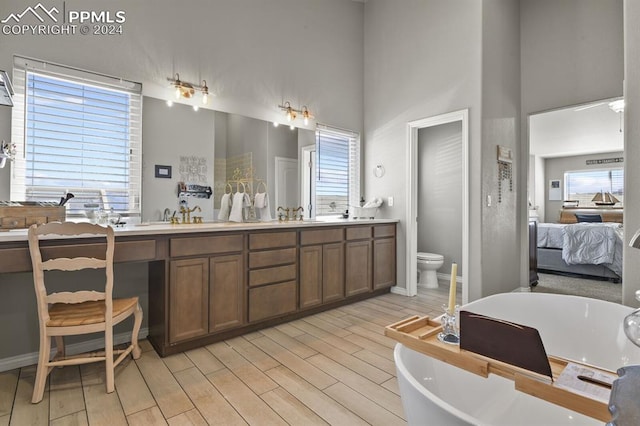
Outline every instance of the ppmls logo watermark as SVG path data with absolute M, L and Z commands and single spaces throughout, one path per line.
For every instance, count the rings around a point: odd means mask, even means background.
M 66 2 L 62 2 L 61 10 L 56 5 L 48 8 L 41 3 L 26 7 L 22 12 L 10 14 L 0 21 L 3 35 L 74 35 L 78 34 L 85 35 L 123 35 L 123 25 L 126 20 L 126 12 L 122 10 L 113 11 L 103 10 L 85 10 L 67 9 Z

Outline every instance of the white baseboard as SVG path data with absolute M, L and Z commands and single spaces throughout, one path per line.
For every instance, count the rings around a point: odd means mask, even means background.
M 390 290 L 391 293 L 400 295 L 407 296 L 408 295 L 407 290 L 408 289 L 396 286 L 392 286 Z
M 14 369 L 37 364 L 38 360 L 38 351 L 7 358 L 0 359 L 0 372 L 8 371 Z M 98 338 L 82 342 L 68 345 L 66 345 L 66 349 L 69 354 L 86 352 L 104 348 L 104 338 Z M 114 344 L 122 344 L 130 341 L 131 337 L 131 332 L 125 332 L 114 335 Z M 139 340 L 147 339 L 148 334 L 148 328 L 142 328 L 139 333 Z

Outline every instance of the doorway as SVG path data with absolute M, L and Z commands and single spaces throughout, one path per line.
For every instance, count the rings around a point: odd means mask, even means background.
M 461 275 L 456 278 L 462 285 L 462 303 L 467 303 L 469 292 L 468 284 L 469 232 L 469 188 L 468 175 L 469 163 L 468 156 L 469 148 L 468 109 L 465 109 L 414 121 L 408 123 L 408 133 L 409 153 L 407 163 L 407 193 L 408 205 L 406 222 L 407 226 L 406 251 L 407 255 L 406 264 L 406 275 L 407 279 L 406 290 L 407 296 L 415 296 L 417 292 L 417 278 L 418 227 L 419 183 L 418 179 L 419 161 L 418 150 L 419 130 L 450 123 L 461 122 L 461 142 L 462 180 L 461 191 L 457 196 L 461 198 L 462 221 L 460 225 L 462 232 L 462 244 Z

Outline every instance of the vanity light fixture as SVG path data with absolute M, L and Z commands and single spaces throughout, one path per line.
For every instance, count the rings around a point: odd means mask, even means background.
M 195 94 L 196 90 L 202 92 L 202 103 L 206 105 L 209 99 L 209 89 L 207 85 L 206 80 L 202 80 L 202 85 L 199 86 L 185 81 L 180 80 L 180 77 L 178 73 L 176 73 L 174 78 L 168 78 L 168 80 L 171 84 L 175 91 L 175 97 L 178 101 L 181 98 L 191 99 Z M 194 110 L 198 111 L 197 110 L 194 105 Z M 166 103 L 169 104 L 169 101 Z
M 288 123 L 292 123 L 300 114 L 303 119 L 304 125 L 308 125 L 310 121 L 313 117 L 307 106 L 302 106 L 301 110 L 292 107 L 289 101 L 285 101 L 282 105 L 278 105 L 279 108 L 285 112 Z M 292 129 L 296 126 L 291 125 Z

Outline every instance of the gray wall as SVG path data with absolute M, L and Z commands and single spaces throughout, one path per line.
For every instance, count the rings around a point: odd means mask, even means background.
M 462 196 L 463 168 L 461 152 L 462 148 L 462 122 L 455 122 L 419 129 L 418 134 L 418 229 L 417 247 L 418 251 L 444 255 L 444 263 L 438 272 L 447 273 L 451 270 L 451 264 L 454 260 L 462 269 Z
M 519 286 L 520 261 L 520 240 L 517 233 L 519 222 L 518 207 L 518 194 L 526 191 L 526 179 L 521 186 L 516 172 L 527 167 L 519 161 L 520 97 L 520 36 L 519 3 L 511 0 L 484 0 L 482 12 L 482 82 L 481 185 L 481 199 L 482 276 L 481 287 L 470 285 L 469 294 L 471 300 L 497 293 L 511 291 Z M 513 151 L 513 192 L 509 188 L 509 180 L 501 180 L 502 192 L 499 198 L 497 151 L 498 144 Z M 488 195 L 492 198 L 491 206 L 486 201 Z M 471 173 L 471 179 L 475 180 L 477 175 Z M 527 203 L 521 207 L 527 210 Z
M 180 156 L 193 156 L 207 158 L 207 182 L 198 184 L 213 186 L 214 158 L 214 111 L 202 109 L 196 112 L 189 106 L 178 104 L 168 107 L 165 101 L 152 98 L 144 97 L 142 129 L 143 133 L 143 168 L 142 183 L 143 187 L 142 206 L 143 221 L 161 220 L 164 209 L 169 208 L 171 212 L 179 209 L 177 193 L 177 185 L 181 180 L 180 169 Z M 202 213 L 193 213 L 208 220 L 213 220 L 213 198 L 189 200 L 189 207 L 201 206 Z M 172 179 L 155 178 L 155 164 L 172 166 Z
M 564 201 L 552 201 L 548 200 L 549 180 L 560 180 L 560 184 L 563 192 L 563 199 L 567 198 L 564 192 L 565 185 L 564 173 L 568 171 L 591 170 L 605 169 L 608 165 L 587 165 L 585 161 L 607 158 L 623 157 L 624 152 L 612 152 L 590 155 L 585 155 L 565 157 L 549 158 L 545 159 L 545 170 L 544 175 L 547 183 L 545 187 L 544 196 L 545 200 L 545 222 L 558 222 L 560 218 L 560 211 Z
M 479 286 L 481 239 L 480 182 L 477 177 L 481 176 L 480 109 L 481 74 L 481 1 L 409 1 L 400 3 L 395 1 L 369 0 L 365 5 L 365 49 L 364 96 L 365 112 L 363 170 L 366 200 L 376 196 L 394 196 L 394 207 L 385 204 L 380 210 L 380 217 L 399 219 L 397 245 L 398 272 L 397 283 L 400 288 L 406 288 L 405 264 L 406 254 L 407 177 L 406 170 L 408 155 L 407 122 L 470 107 L 470 175 L 476 177 L 471 181 L 470 210 L 470 252 L 470 286 Z M 374 178 L 372 171 L 376 164 L 383 164 L 387 172 L 381 179 Z
M 209 108 L 267 120 L 284 120 L 284 115 L 277 105 L 289 100 L 295 108 L 306 104 L 316 118 L 324 123 L 361 132 L 363 124 L 363 3 L 343 0 L 224 0 L 192 1 L 187 5 L 169 0 L 157 0 L 153 2 L 118 0 L 108 1 L 84 0 L 82 10 L 123 10 L 127 13 L 122 36 L 29 36 L 2 35 L 0 46 L 0 69 L 11 71 L 13 64 L 13 55 L 17 54 L 103 73 L 143 83 L 143 94 L 160 99 L 173 99 L 173 93 L 166 79 L 179 72 L 181 80 L 198 83 L 205 78 L 214 96 L 210 101 Z M 0 17 L 25 10 L 24 0 L 3 0 L 0 4 Z M 10 140 L 10 108 L 1 108 L 0 113 L 0 140 Z M 0 200 L 9 199 L 10 169 L 0 169 Z M 302 126 L 302 121 L 297 119 L 296 124 Z M 68 8 L 80 6 L 67 4 Z
M 597 100 L 623 96 L 623 0 L 520 0 L 521 35 L 521 112 L 522 116 L 521 139 L 523 149 L 520 156 L 524 164 L 528 155 L 528 118 L 530 114 Z M 522 207 L 519 211 L 521 216 L 520 230 L 521 242 L 521 283 L 528 282 L 527 210 Z M 518 170 L 518 179 L 524 183 L 527 178 L 526 168 Z M 519 201 L 521 206 L 526 206 L 527 200 L 526 191 L 521 191 Z
M 624 0 L 625 55 L 625 118 L 624 122 L 625 136 L 625 164 L 637 164 L 640 160 L 640 122 L 637 118 L 640 114 L 640 33 L 637 29 L 637 24 L 640 20 L 640 2 L 633 0 Z M 623 273 L 623 303 L 630 306 L 638 306 L 635 296 L 636 290 L 640 289 L 640 251 L 625 245 Z M 640 227 L 640 190 L 629 190 L 625 195 L 625 209 L 624 218 L 625 240 L 627 243 Z M 636 188 L 640 180 L 640 169 L 636 167 L 626 167 L 625 172 L 625 188 Z

